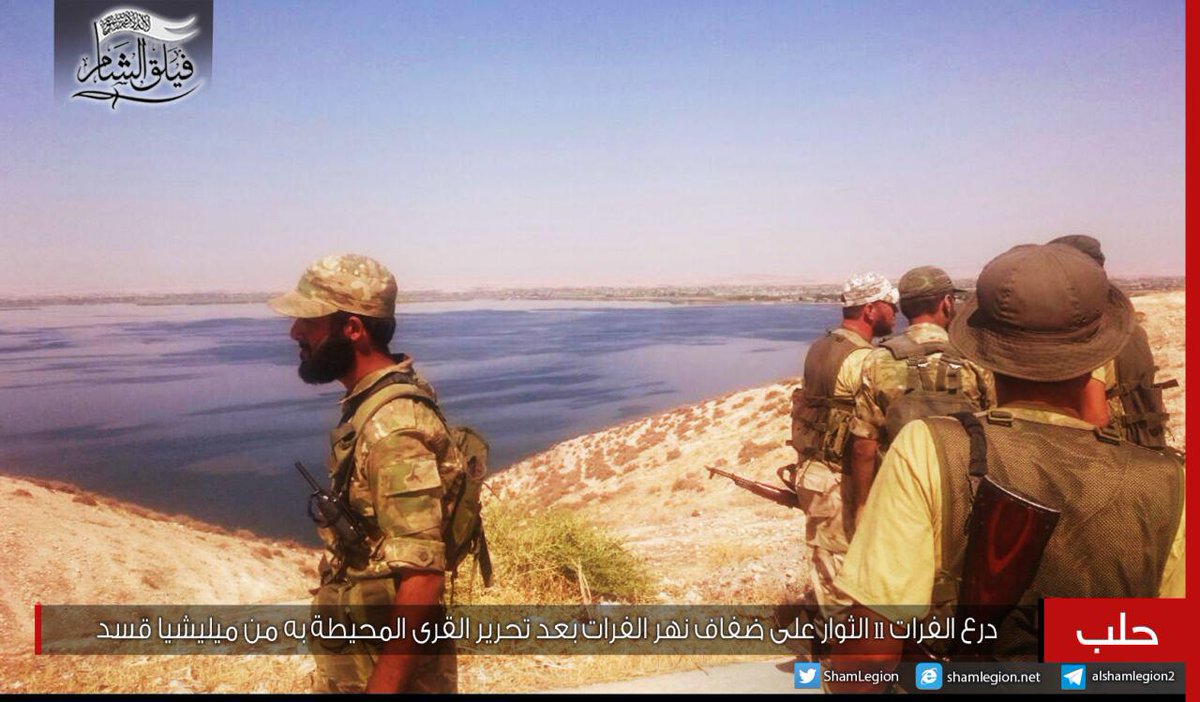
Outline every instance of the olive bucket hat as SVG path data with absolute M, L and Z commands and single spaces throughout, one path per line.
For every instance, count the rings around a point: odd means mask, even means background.
M 992 260 L 981 270 L 974 294 L 950 323 L 949 334 L 952 342 L 966 357 L 999 374 L 1040 382 L 1057 382 L 1087 374 L 1114 357 L 1126 342 L 1136 321 L 1130 300 L 1109 281 L 1103 269 L 1091 257 L 1065 244 L 1019 245 Z

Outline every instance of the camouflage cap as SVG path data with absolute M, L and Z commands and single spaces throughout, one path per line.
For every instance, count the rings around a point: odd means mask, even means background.
M 328 255 L 312 263 L 300 278 L 295 290 L 271 299 L 267 304 L 276 312 L 289 317 L 304 318 L 322 317 L 340 311 L 380 318 L 394 317 L 397 292 L 396 280 L 389 270 L 376 260 L 356 254 Z
M 932 266 L 923 266 L 909 270 L 903 275 L 898 284 L 899 295 L 901 299 L 910 299 L 946 295 L 965 291 L 955 288 L 949 276 L 943 269 Z
M 874 272 L 867 272 L 851 276 L 843 286 L 842 297 L 843 307 L 855 307 L 878 301 L 886 301 L 897 305 L 899 301 L 898 292 L 888 279 Z

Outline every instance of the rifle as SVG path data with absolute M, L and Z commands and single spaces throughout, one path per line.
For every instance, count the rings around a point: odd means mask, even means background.
M 983 476 L 978 485 L 968 525 L 968 537 L 964 558 L 961 587 L 955 617 L 962 622 L 968 617 L 995 626 L 997 630 L 1031 585 L 1043 558 L 1045 548 L 1056 527 L 1060 513 L 992 482 L 987 476 Z M 989 656 L 991 642 L 970 654 L 981 658 Z M 950 654 L 968 652 L 960 646 Z
M 715 475 L 720 475 L 733 481 L 737 486 L 747 490 L 754 494 L 789 508 L 798 509 L 805 509 L 808 504 L 803 504 L 799 494 L 789 489 L 780 488 L 739 476 L 707 465 L 710 481 Z M 794 470 L 795 466 L 791 465 L 779 469 L 781 480 L 783 472 L 789 468 Z
M 370 552 L 366 542 L 366 531 L 359 518 L 340 500 L 330 491 L 320 486 L 300 461 L 294 463 L 296 468 L 313 489 L 308 506 L 308 515 L 318 526 L 332 529 L 345 562 L 363 563 L 369 558 Z
M 998 630 L 1031 585 L 1041 564 L 1046 546 L 1056 527 L 1060 513 L 1025 496 L 998 485 L 988 475 L 986 438 L 979 420 L 970 413 L 958 413 L 951 416 L 961 423 L 970 440 L 969 479 L 973 485 L 973 501 L 967 524 L 967 537 L 954 616 L 959 622 L 971 617 L 982 624 L 990 624 Z M 906 652 L 917 659 L 936 660 L 988 659 L 992 655 L 991 642 L 969 649 L 956 639 L 948 650 L 937 652 L 910 640 L 906 640 Z

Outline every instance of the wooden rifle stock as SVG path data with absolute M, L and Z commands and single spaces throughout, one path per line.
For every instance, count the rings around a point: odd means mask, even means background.
M 968 539 L 964 555 L 963 574 L 955 616 L 960 623 L 969 617 L 997 628 L 1028 591 L 1040 566 L 1048 542 L 1056 527 L 1060 513 L 1013 491 L 1003 488 L 984 476 L 979 482 L 967 527 Z M 990 646 L 980 645 L 971 652 L 973 658 L 990 655 Z

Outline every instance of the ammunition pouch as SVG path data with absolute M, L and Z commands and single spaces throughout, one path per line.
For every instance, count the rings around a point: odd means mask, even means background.
M 850 435 L 849 430 L 854 414 L 854 401 L 827 397 L 809 397 L 801 388 L 792 393 L 792 445 L 796 450 L 801 463 L 808 460 L 817 460 L 838 466 L 842 465 Z
M 889 404 L 885 413 L 885 435 L 881 441 L 881 448 L 886 448 L 904 426 L 913 420 L 936 416 L 950 416 L 958 413 L 978 411 L 979 407 L 962 393 L 962 374 L 965 362 L 953 353 L 947 343 L 939 341 L 917 343 L 904 334 L 884 341 L 882 346 L 890 351 L 895 359 L 906 361 L 905 393 Z M 936 358 L 931 358 L 935 354 L 941 354 Z

